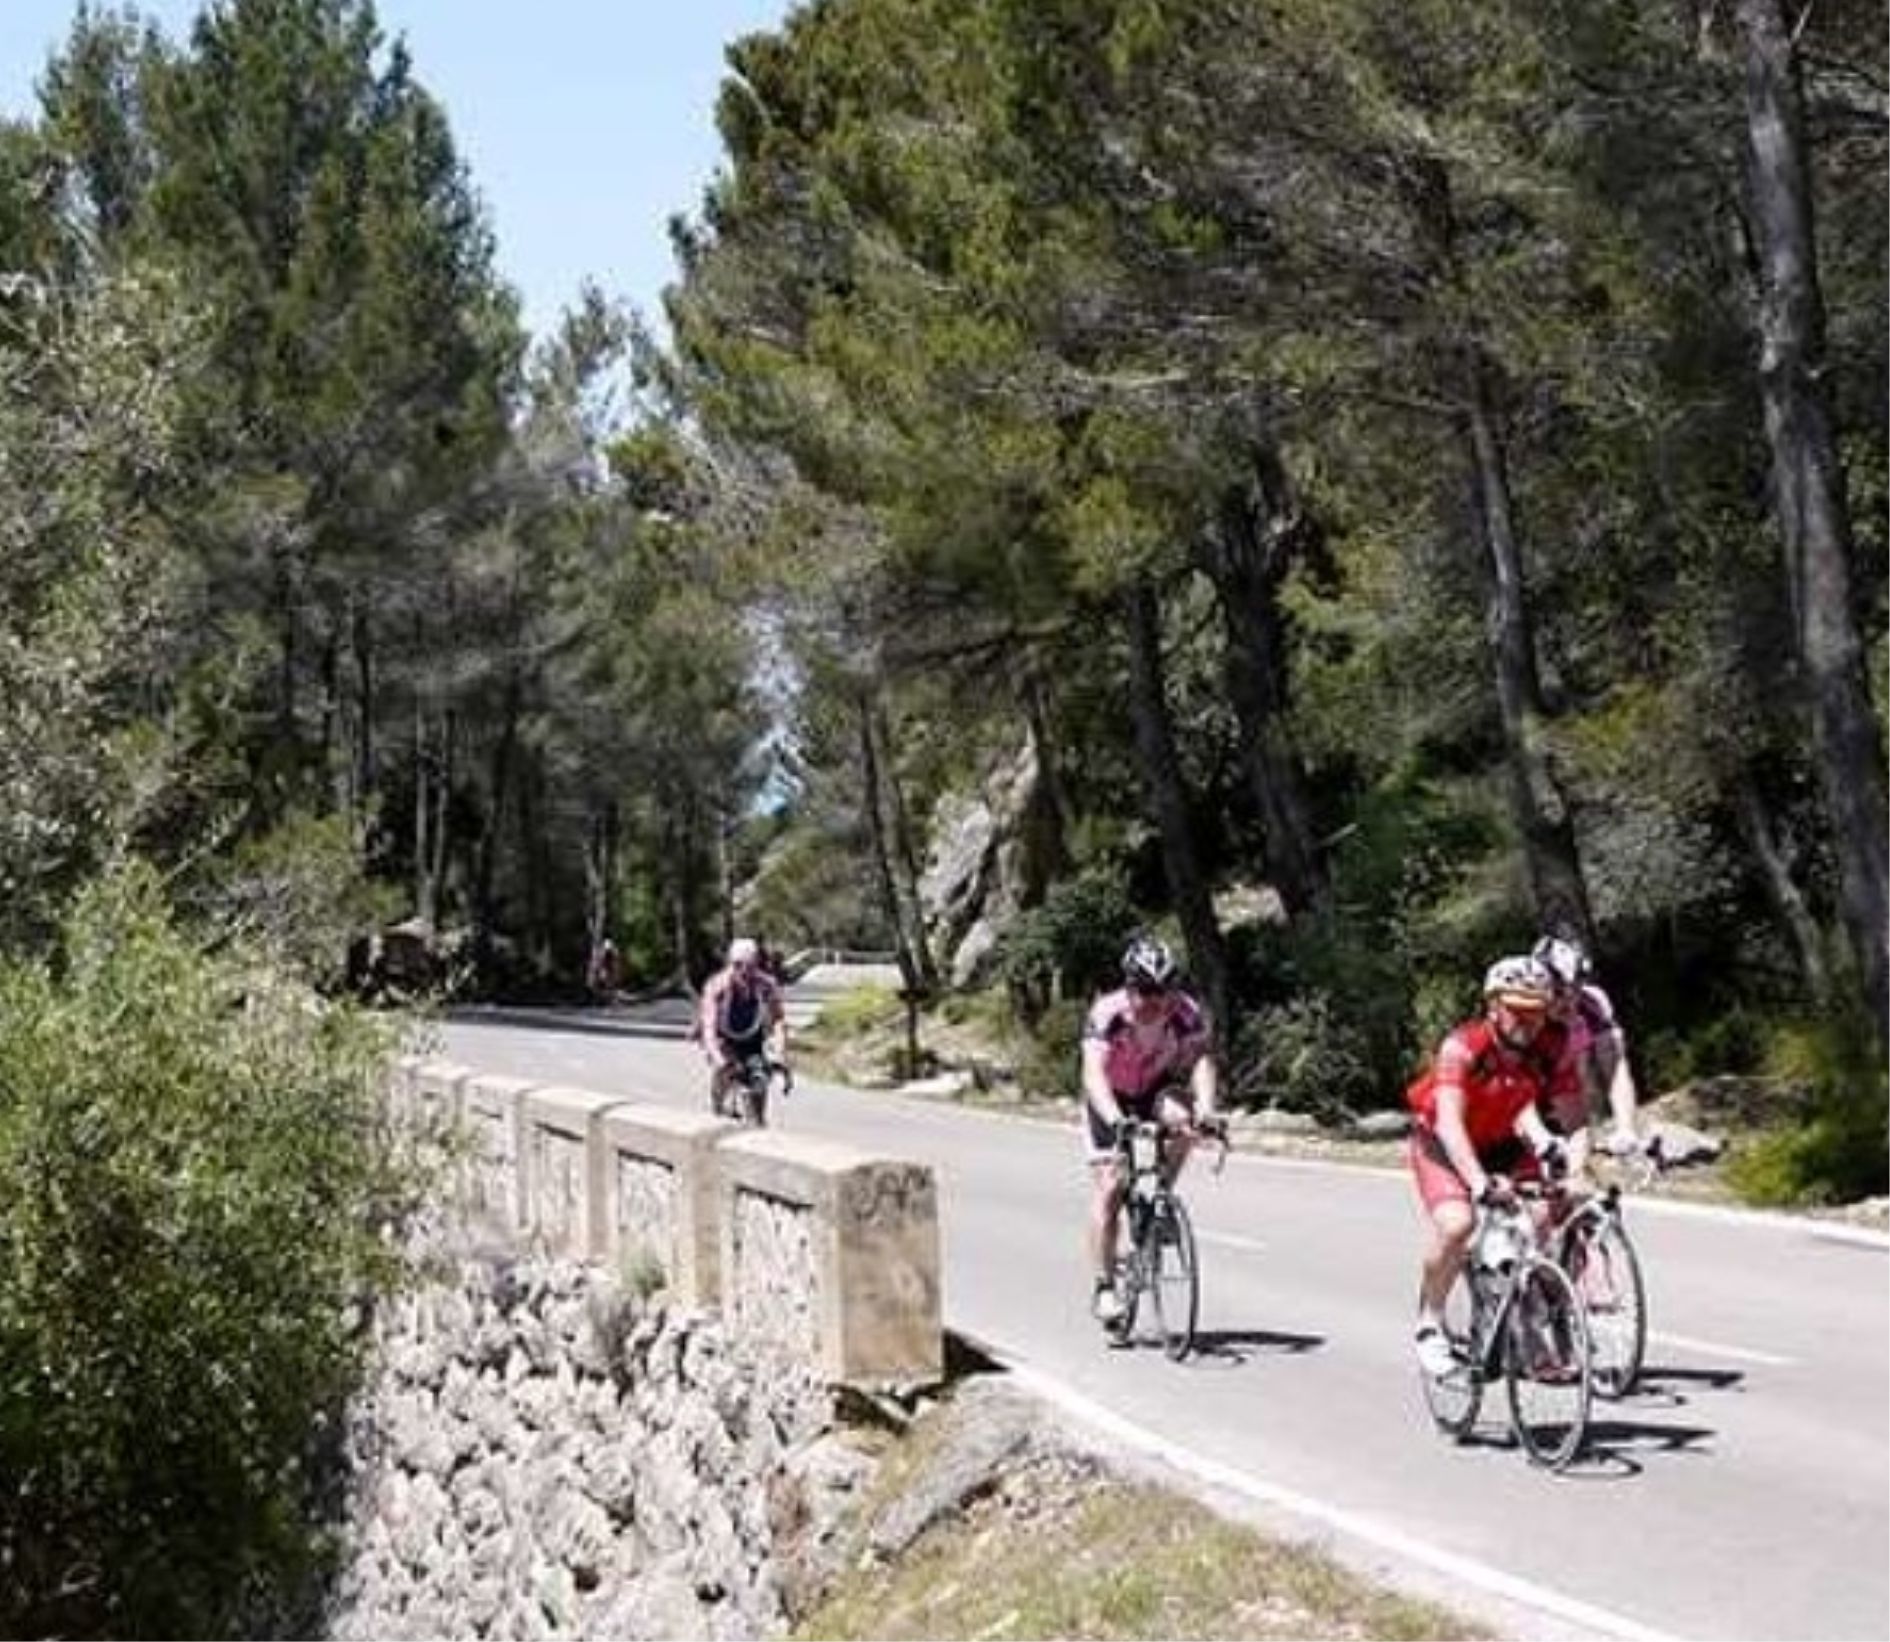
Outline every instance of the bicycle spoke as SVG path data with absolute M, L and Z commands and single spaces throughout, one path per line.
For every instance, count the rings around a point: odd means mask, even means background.
M 1165 1350 L 1172 1359 L 1180 1360 L 1192 1347 L 1198 1321 L 1199 1277 L 1195 1242 L 1186 1209 L 1179 1199 L 1169 1195 L 1151 1217 L 1148 1251 L 1152 1281 L 1150 1294 Z

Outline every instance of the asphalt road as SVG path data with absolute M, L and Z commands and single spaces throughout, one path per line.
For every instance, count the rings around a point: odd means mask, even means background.
M 1281 1499 L 1311 1503 L 1328 1531 L 1382 1545 L 1404 1542 L 1522 1582 L 1509 1596 L 1543 1605 L 1523 1634 L 1768 1638 L 1890 1638 L 1890 1299 L 1884 1246 L 1829 1237 L 1807 1223 L 1636 1203 L 1629 1213 L 1649 1272 L 1651 1336 L 1645 1387 L 1622 1405 L 1598 1404 L 1593 1457 L 1559 1477 L 1531 1468 L 1505 1437 L 1500 1389 L 1487 1399 L 1480 1440 L 1452 1447 L 1430 1428 L 1407 1341 L 1420 1225 L 1413 1190 L 1398 1172 L 1235 1156 L 1219 1177 L 1197 1166 L 1184 1182 L 1203 1247 L 1203 1351 L 1177 1366 L 1152 1349 L 1108 1350 L 1089 1317 L 1081 1238 L 1085 1184 L 1076 1129 L 804 1082 L 777 1116 L 784 1127 L 931 1162 L 941 1183 L 946 1321 L 1083 1399 Z M 682 1010 L 658 1006 L 637 1021 L 594 1014 L 460 1018 L 442 1028 L 442 1052 L 469 1065 L 690 1107 L 703 1101 L 701 1060 L 681 1036 Z M 821 992 L 819 976 L 797 990 L 801 1009 Z

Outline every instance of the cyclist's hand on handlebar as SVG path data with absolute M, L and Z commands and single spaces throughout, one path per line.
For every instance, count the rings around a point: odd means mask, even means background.
M 1568 1146 L 1558 1137 L 1552 1137 L 1538 1154 L 1538 1160 L 1545 1179 L 1551 1183 L 1559 1183 L 1567 1179 L 1570 1169 Z
M 1478 1204 L 1488 1207 L 1507 1206 L 1515 1201 L 1515 1190 L 1513 1182 L 1506 1175 L 1494 1174 L 1488 1177 L 1477 1197 Z

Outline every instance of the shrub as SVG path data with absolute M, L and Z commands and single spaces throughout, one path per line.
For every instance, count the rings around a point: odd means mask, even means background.
M 1364 1032 L 1323 992 L 1307 992 L 1281 1004 L 1264 1007 L 1241 1023 L 1232 1058 L 1230 1097 L 1238 1105 L 1253 1107 L 1269 1105 L 1331 1119 L 1372 1104 L 1376 1088 L 1370 1046 Z
M 227 950 L 211 955 L 175 927 L 151 872 L 130 867 L 98 881 L 77 898 L 53 962 L 0 967 L 0 1476 L 0 1630 L 8 1634 L 212 1635 L 287 1623 L 323 1552 L 312 1518 L 321 1426 L 330 1430 L 361 1364 L 364 1307 L 396 1271 L 386 1224 L 416 1184 L 377 1119 L 376 1090 L 389 1030 Z
M 1093 868 L 1051 887 L 1042 905 L 1020 915 L 1004 932 L 998 947 L 999 967 L 1020 1016 L 1033 1022 L 1055 997 L 1084 992 L 1114 974 L 1122 950 L 1138 921 L 1120 872 L 1113 867 Z
M 1845 1015 L 1792 1030 L 1776 1029 L 1767 1051 L 1767 1071 L 1809 1079 L 1813 1087 L 1810 1113 L 1801 1125 L 1760 1135 L 1739 1148 L 1727 1165 L 1728 1179 L 1743 1198 L 1760 1204 L 1803 1204 L 1849 1202 L 1890 1190 L 1890 1156 L 1886 1152 L 1886 1124 L 1890 1119 L 1890 1072 L 1877 1052 L 1871 1027 L 1857 1016 Z

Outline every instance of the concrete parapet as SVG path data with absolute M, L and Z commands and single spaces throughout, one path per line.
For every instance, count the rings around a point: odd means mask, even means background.
M 601 1192 L 602 1120 L 608 1111 L 623 1104 L 622 1098 L 559 1085 L 533 1088 L 521 1095 L 523 1162 L 521 1196 L 523 1226 L 551 1253 L 582 1259 L 596 1258 L 604 1252 Z
M 721 1204 L 715 1150 L 722 1138 L 741 1132 L 736 1124 L 713 1115 L 638 1104 L 613 1106 L 601 1119 L 601 1142 L 591 1153 L 596 1174 L 592 1202 L 599 1211 L 601 1240 L 593 1251 L 622 1271 L 653 1265 L 677 1299 L 689 1306 L 714 1306 L 720 1303 Z
M 524 1137 L 523 1096 L 541 1085 L 530 1080 L 494 1075 L 473 1075 L 460 1080 L 460 1117 L 472 1147 L 460 1194 L 470 1217 L 496 1231 L 513 1236 L 528 1224 L 530 1155 Z
M 780 1132 L 745 1132 L 722 1141 L 715 1150 L 721 1178 L 722 1304 L 727 1323 L 737 1331 L 813 1357 L 831 1382 L 861 1385 L 930 1382 L 943 1373 L 936 1186 L 930 1167 Z
M 425 1060 L 412 1062 L 408 1074 L 405 1107 L 407 1114 L 431 1132 L 443 1132 L 457 1126 L 462 1121 L 463 1087 L 476 1074 L 473 1068 L 452 1062 Z

